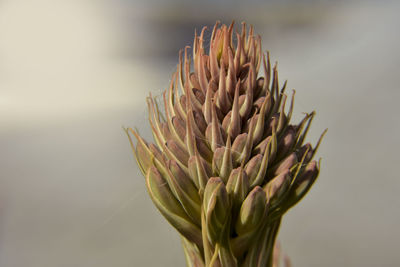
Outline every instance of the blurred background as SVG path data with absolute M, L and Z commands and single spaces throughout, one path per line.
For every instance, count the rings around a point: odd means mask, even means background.
M 177 63 L 179 49 L 191 44 L 194 31 L 205 25 L 211 27 L 217 19 L 225 23 L 247 21 L 263 39 L 263 48 L 270 51 L 273 61 L 278 60 L 281 81 L 288 79 L 289 88 L 296 88 L 295 119 L 300 118 L 301 112 L 318 111 L 308 138 L 314 143 L 325 127 L 330 129 L 317 155 L 322 158 L 322 170 L 318 181 L 304 200 L 286 215 L 279 236 L 284 251 L 290 256 L 295 267 L 378 266 L 400 266 L 399 247 L 400 234 L 398 153 L 400 130 L 398 115 L 400 52 L 399 17 L 400 5 L 398 1 L 333 1 L 304 0 L 202 1 L 74 0 L 0 0 L 0 267 L 76 266 L 80 267 L 185 266 L 178 236 L 157 211 L 147 194 L 143 178 L 136 166 L 122 126 L 137 126 L 143 135 L 150 137 L 144 100 L 148 94 L 159 95 L 167 86 Z

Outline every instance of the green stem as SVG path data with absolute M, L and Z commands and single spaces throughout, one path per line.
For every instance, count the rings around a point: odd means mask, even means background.
M 219 250 L 219 243 L 216 243 L 214 253 L 210 261 L 209 265 L 205 265 L 208 267 L 211 267 L 215 265 L 216 261 L 218 260 Z
M 202 237 L 204 252 L 205 265 L 208 267 L 211 259 L 211 249 L 210 244 L 208 240 L 206 225 L 205 216 L 204 212 L 202 209 L 201 216 L 201 223 Z
M 267 250 L 267 256 L 265 260 L 267 264 L 265 265 L 268 267 L 272 267 L 273 261 L 273 255 L 274 247 L 276 239 L 279 229 L 281 221 L 281 217 L 280 216 L 277 220 L 272 223 L 268 232 L 267 247 L 266 252 Z
M 181 239 L 187 264 L 188 267 L 205 267 L 203 259 L 202 251 L 200 251 L 198 247 L 193 243 L 187 240 L 185 237 L 181 236 Z

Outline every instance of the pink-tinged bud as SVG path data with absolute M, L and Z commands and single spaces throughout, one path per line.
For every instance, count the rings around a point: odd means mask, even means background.
M 257 185 L 248 195 L 244 201 L 240 209 L 239 215 L 235 227 L 235 229 L 238 235 L 242 235 L 251 232 L 256 231 L 261 223 L 265 217 L 267 209 L 266 195 L 262 188 Z
M 175 161 L 171 160 L 169 160 L 168 165 L 168 167 L 171 172 L 172 176 L 177 182 L 183 193 L 195 203 L 199 205 L 201 204 L 201 200 L 197 189 L 195 185 L 192 181 L 185 173 L 182 169 Z M 200 217 L 200 212 L 199 214 L 199 219 Z
M 296 178 L 295 176 L 294 181 L 292 185 L 288 196 L 285 202 L 285 209 L 288 209 L 300 201 L 308 191 L 311 187 L 315 181 L 319 173 L 319 171 L 316 160 L 309 163 L 301 171 Z
M 265 101 L 266 98 L 263 96 L 261 97 L 260 97 L 253 103 L 253 107 L 257 109 L 258 110 L 260 110 L 262 106 Z
M 205 97 L 202 91 L 196 88 L 193 88 L 192 90 L 196 100 L 197 101 L 202 105 L 203 105 L 205 101 Z
M 240 206 L 244 200 L 248 193 L 250 187 L 248 178 L 246 172 L 242 169 L 244 168 L 239 167 L 239 168 L 234 169 L 231 173 L 227 183 L 226 188 L 228 193 L 231 197 L 233 203 L 233 207 L 234 209 L 238 207 L 240 208 Z
M 150 151 L 152 152 L 152 156 L 154 156 L 157 160 L 162 161 L 166 160 L 165 159 L 163 156 L 162 152 L 160 151 L 158 147 L 153 144 L 149 144 L 149 146 L 148 146 Z
M 295 132 L 293 128 L 289 126 L 286 132 L 280 141 L 278 145 L 277 159 L 283 158 L 284 157 L 290 152 L 291 152 L 293 147 L 295 143 Z
M 183 96 L 180 96 L 178 104 L 174 106 L 175 110 L 176 113 L 179 114 L 179 117 L 184 120 L 186 120 L 187 116 L 187 112 L 186 108 L 187 106 L 186 101 L 187 103 L 186 95 L 181 95 Z
M 188 216 L 182 207 L 179 202 L 174 196 L 169 187 L 168 184 L 156 168 L 152 165 L 147 173 L 146 179 L 146 183 L 149 194 L 155 205 L 163 215 L 171 224 L 174 227 L 186 238 L 202 247 L 201 230 L 196 226 Z
M 189 155 L 187 151 L 182 149 L 178 144 L 176 141 L 171 139 L 172 140 L 167 140 L 166 145 L 171 153 L 174 155 L 177 160 L 178 161 L 184 165 L 187 165 L 187 162 L 189 158 Z
M 258 115 L 254 133 L 254 143 L 257 144 L 258 144 L 264 134 L 265 117 L 267 110 L 268 106 L 270 103 L 270 98 L 269 96 L 265 98 L 260 108 L 259 114 Z
M 307 165 L 301 173 L 296 178 L 293 185 L 295 192 L 296 196 L 303 196 L 309 189 L 316 179 L 319 173 L 319 172 L 316 161 L 313 161 L 308 164 Z
M 166 140 L 175 138 L 171 132 L 172 129 L 170 130 L 167 123 L 161 123 L 161 131 L 162 135 L 164 138 Z
M 243 87 L 241 86 L 239 89 L 239 95 L 240 93 L 238 104 L 239 102 L 239 107 L 240 107 L 244 104 L 246 97 L 246 95 L 242 93 L 246 92 L 245 91 Z
M 198 128 L 201 133 L 204 133 L 207 127 L 207 124 L 202 113 L 198 111 L 194 111 L 194 119 L 196 123 L 197 128 Z
M 295 166 L 298 162 L 298 161 L 297 157 L 295 153 L 292 153 L 275 166 L 273 170 L 273 173 L 275 176 L 278 175 L 283 172 L 287 169 L 290 169 Z
M 247 174 L 250 182 L 254 181 L 257 175 L 261 165 L 263 156 L 264 155 L 258 154 L 257 155 L 250 159 L 245 168 Z
M 261 94 L 263 86 L 264 86 L 264 79 L 265 81 L 264 77 L 259 77 L 261 78 L 258 78 L 256 82 L 256 86 L 254 92 L 255 99 L 260 100 L 258 99 L 262 98 Z M 255 101 L 253 105 L 253 106 L 257 106 L 257 104 L 256 103 Z M 258 106 L 258 107 L 262 106 L 260 105 Z
M 220 69 L 219 86 L 217 93 L 217 99 L 216 104 L 218 108 L 220 108 L 221 111 L 226 114 L 230 109 L 232 104 L 232 100 L 228 93 L 226 89 L 226 78 L 225 67 L 223 63 L 222 64 Z
M 232 149 L 231 147 L 232 153 L 233 161 L 238 164 L 240 163 L 240 158 L 244 148 L 246 144 L 247 137 L 248 137 L 247 133 L 243 133 L 243 134 L 238 135 L 235 139 L 232 145 Z
M 174 116 L 172 119 L 172 123 L 174 127 L 175 132 L 178 136 L 181 141 L 184 142 L 186 134 L 186 130 L 185 123 L 183 120 L 178 117 Z
M 252 108 L 253 102 L 253 92 L 256 80 L 256 76 L 254 64 L 250 64 L 250 67 L 247 79 L 246 78 L 245 89 L 246 89 L 245 94 L 246 95 L 244 103 L 241 105 L 240 110 L 240 114 L 241 118 L 246 118 L 249 114 Z
M 212 173 L 211 167 L 209 165 L 204 159 L 197 155 L 198 156 L 193 156 L 189 159 L 188 164 L 188 169 L 191 180 L 195 183 L 196 187 L 202 190 L 204 190 L 205 186 L 206 185 L 208 180 Z
M 147 169 L 151 166 L 151 157 L 149 153 L 148 152 L 148 147 L 145 147 L 145 145 L 139 142 L 138 143 L 136 147 L 136 152 L 139 164 L 143 169 L 146 173 Z
M 200 226 L 201 211 L 201 200 L 195 187 L 192 181 L 187 177 L 185 173 L 181 168 L 175 161 L 171 160 L 161 162 L 155 159 L 154 161 L 154 165 L 166 181 L 170 189 L 185 211 L 193 221 L 196 225 Z
M 263 188 L 266 193 L 268 201 L 270 205 L 274 205 L 281 200 L 281 197 L 286 193 L 288 189 L 292 179 L 289 169 L 286 169 L 286 171 L 284 171 L 267 183 Z
M 278 115 L 275 114 L 269 119 L 264 127 L 264 136 L 271 136 L 274 128 L 276 131 L 278 124 Z
M 266 147 L 267 145 L 270 141 L 272 137 L 273 136 L 269 136 L 267 137 L 258 144 L 253 150 L 254 153 L 259 154 L 264 154 L 265 150 L 266 152 Z
M 231 119 L 232 111 L 229 111 L 224 117 L 221 124 L 222 127 L 224 132 L 228 134 L 228 129 L 230 125 Z
M 218 148 L 214 153 L 214 155 L 212 165 L 213 173 L 219 175 L 224 182 L 227 182 L 228 179 L 231 171 L 233 169 L 232 156 L 230 140 L 230 137 L 228 137 L 226 147 Z
M 216 113 L 216 109 L 215 105 L 211 105 L 211 121 L 208 126 L 206 130 L 206 138 L 211 146 L 212 151 L 214 151 L 219 147 L 223 146 L 224 145 L 223 136 L 223 131 Z
M 201 138 L 197 137 L 195 138 L 196 142 L 196 148 L 198 152 L 206 161 L 211 162 L 213 157 L 213 152 L 208 145 L 206 140 L 205 140 Z
M 301 159 L 304 157 L 304 162 L 310 162 L 311 158 L 312 160 L 313 152 L 312 144 L 308 143 L 299 148 L 299 149 L 296 154 L 297 154 L 298 158 Z
M 234 99 L 233 104 L 229 125 L 227 131 L 228 134 L 231 138 L 233 141 L 236 137 L 236 136 L 240 134 L 241 130 L 241 119 L 239 111 L 239 87 L 240 83 L 238 82 L 237 86 L 236 86 Z
M 203 207 L 205 215 L 206 222 L 208 235 L 209 240 L 214 244 L 220 240 L 222 232 L 224 228 L 227 224 L 230 211 L 230 203 L 229 198 L 224 182 L 218 177 L 211 177 L 208 181 L 204 191 Z

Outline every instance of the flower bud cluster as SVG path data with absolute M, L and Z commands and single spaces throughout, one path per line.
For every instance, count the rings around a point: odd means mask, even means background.
M 252 27 L 248 30 L 244 23 L 240 34 L 234 31 L 233 24 L 229 26 L 217 24 L 212 31 L 208 54 L 204 44 L 205 28 L 194 39 L 192 58 L 189 57 L 189 46 L 181 51 L 179 63 L 168 89 L 164 91 L 161 104 L 151 96 L 147 99 L 151 127 L 155 144 L 148 144 L 134 129 L 127 129 L 128 136 L 133 134 L 138 142 L 131 141 L 138 164 L 146 179 L 147 189 L 155 205 L 169 222 L 182 235 L 188 266 L 272 266 L 273 249 L 282 216 L 305 195 L 317 178 L 319 171 L 319 164 L 313 158 L 321 140 L 313 148 L 309 143 L 303 144 L 315 112 L 308 113 L 298 124 L 290 124 L 293 108 L 294 90 L 287 110 L 286 82 L 279 87 L 277 66 L 271 67 L 269 54 L 261 51 L 261 37 L 254 35 Z

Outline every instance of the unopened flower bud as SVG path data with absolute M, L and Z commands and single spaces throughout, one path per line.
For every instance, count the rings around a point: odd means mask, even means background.
M 293 153 L 291 154 L 280 162 L 274 169 L 273 173 L 275 176 L 279 174 L 287 169 L 290 169 L 295 166 L 298 162 L 298 161 L 297 157 L 295 153 Z
M 286 170 L 282 172 L 277 176 L 275 177 L 264 186 L 264 191 L 266 192 L 268 201 L 270 205 L 274 205 L 275 203 L 279 202 L 282 196 L 286 193 L 288 189 L 292 179 L 290 175 L 290 171 L 291 170 L 287 169 Z
M 182 207 L 169 188 L 168 184 L 157 169 L 153 165 L 147 173 L 146 179 L 146 183 L 149 194 L 155 205 L 168 221 L 184 236 L 189 240 L 199 245 L 203 244 L 202 243 L 201 238 L 201 231 L 192 221 L 188 216 Z
M 230 212 L 230 204 L 229 197 L 225 185 L 222 180 L 218 177 L 211 177 L 208 181 L 204 191 L 203 208 L 204 209 L 208 235 L 209 239 L 213 244 L 219 241 L 223 230 L 227 222 Z
M 287 202 L 288 208 L 294 205 L 299 201 L 302 199 L 302 198 L 308 191 L 311 187 L 315 181 L 317 177 L 319 172 L 318 168 L 317 163 L 316 161 L 311 161 L 302 171 L 295 179 L 290 191 Z
M 295 179 L 294 183 L 294 187 L 296 196 L 303 196 L 309 189 L 314 182 L 317 177 L 319 172 L 316 161 L 313 161 L 308 164 L 307 165 L 299 176 Z
M 232 171 L 227 184 L 226 188 L 228 193 L 231 197 L 233 206 L 234 209 L 239 207 L 240 209 L 240 206 L 246 197 L 249 190 L 249 181 L 246 173 L 241 166 L 237 168 Z
M 235 227 L 236 231 L 238 235 L 242 235 L 249 232 L 256 231 L 264 218 L 265 217 L 267 208 L 266 195 L 262 188 L 257 185 L 248 195 L 244 201 L 240 209 L 239 215 Z
M 277 159 L 281 158 L 288 154 L 292 149 L 295 143 L 295 130 L 292 128 L 294 127 L 288 127 L 288 128 L 285 134 L 280 141 L 278 145 Z

